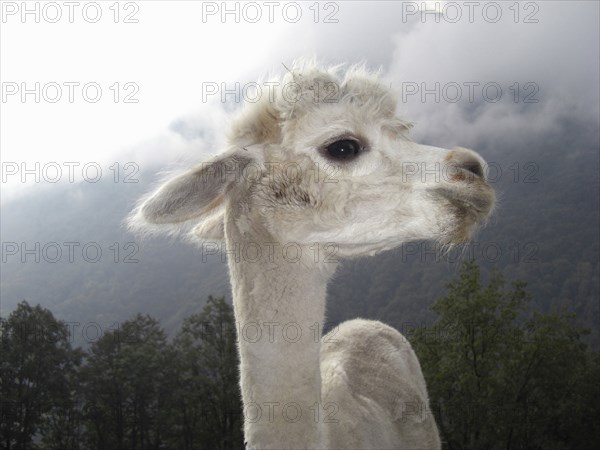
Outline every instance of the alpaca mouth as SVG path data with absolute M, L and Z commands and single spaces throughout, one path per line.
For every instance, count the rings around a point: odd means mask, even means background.
M 494 191 L 486 184 L 482 183 L 475 193 L 443 188 L 437 189 L 436 193 L 447 201 L 458 210 L 460 216 L 468 215 L 475 219 L 477 222 L 485 220 L 489 215 L 493 208 L 495 200 Z
M 440 188 L 435 191 L 443 203 L 450 208 L 450 212 L 455 218 L 454 225 L 445 230 L 443 238 L 447 243 L 456 244 L 464 243 L 469 241 L 476 226 L 484 223 L 491 213 L 493 209 L 495 200 L 494 190 L 485 183 L 479 183 L 476 189 L 471 190 Z

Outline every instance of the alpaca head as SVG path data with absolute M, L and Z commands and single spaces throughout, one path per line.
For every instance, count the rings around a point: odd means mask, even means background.
M 192 233 L 203 239 L 223 239 L 225 235 L 258 237 L 282 243 L 293 242 L 304 245 L 333 243 L 339 248 L 339 255 L 350 256 L 369 254 L 392 248 L 411 240 L 432 239 L 444 243 L 463 242 L 469 238 L 475 226 L 487 217 L 494 205 L 494 193 L 485 180 L 485 162 L 474 152 L 460 148 L 449 150 L 416 144 L 406 137 L 410 125 L 396 116 L 396 97 L 372 75 L 360 68 L 351 69 L 339 78 L 336 69 L 323 70 L 310 65 L 295 68 L 257 102 L 247 104 L 232 123 L 228 137 L 229 148 L 210 162 L 204 163 L 168 181 L 139 206 L 131 222 L 160 225 L 193 221 L 198 224 Z

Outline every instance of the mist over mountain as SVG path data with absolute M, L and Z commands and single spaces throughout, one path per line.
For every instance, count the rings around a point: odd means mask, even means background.
M 5 205 L 2 212 L 2 316 L 6 316 L 22 298 L 33 304 L 39 303 L 53 311 L 60 319 L 76 324 L 76 341 L 94 341 L 97 334 L 113 328 L 137 312 L 144 312 L 161 319 L 167 330 L 173 329 L 186 316 L 201 309 L 207 296 L 212 293 L 228 293 L 229 287 L 226 265 L 216 256 L 202 261 L 197 249 L 175 239 L 167 238 L 140 239 L 127 231 L 123 222 L 138 198 L 150 188 L 151 174 L 139 174 L 138 183 L 115 183 L 111 177 L 106 177 L 95 183 L 56 185 Z

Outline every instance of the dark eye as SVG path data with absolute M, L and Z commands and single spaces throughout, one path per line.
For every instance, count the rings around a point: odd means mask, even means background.
M 357 141 L 353 140 L 340 140 L 331 144 L 326 147 L 327 152 L 330 157 L 337 160 L 350 160 L 355 158 L 359 153 L 361 149 L 360 145 Z

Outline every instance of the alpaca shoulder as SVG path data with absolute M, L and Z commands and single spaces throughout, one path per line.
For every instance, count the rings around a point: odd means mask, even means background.
M 366 446 L 376 441 L 379 446 L 395 448 L 440 448 L 437 430 L 428 399 L 425 383 L 418 360 L 408 340 L 396 330 L 378 321 L 355 319 L 341 324 L 324 337 L 321 352 L 321 370 L 323 385 L 323 405 L 330 409 L 335 408 L 342 419 L 331 427 L 330 444 L 338 445 L 362 443 Z

